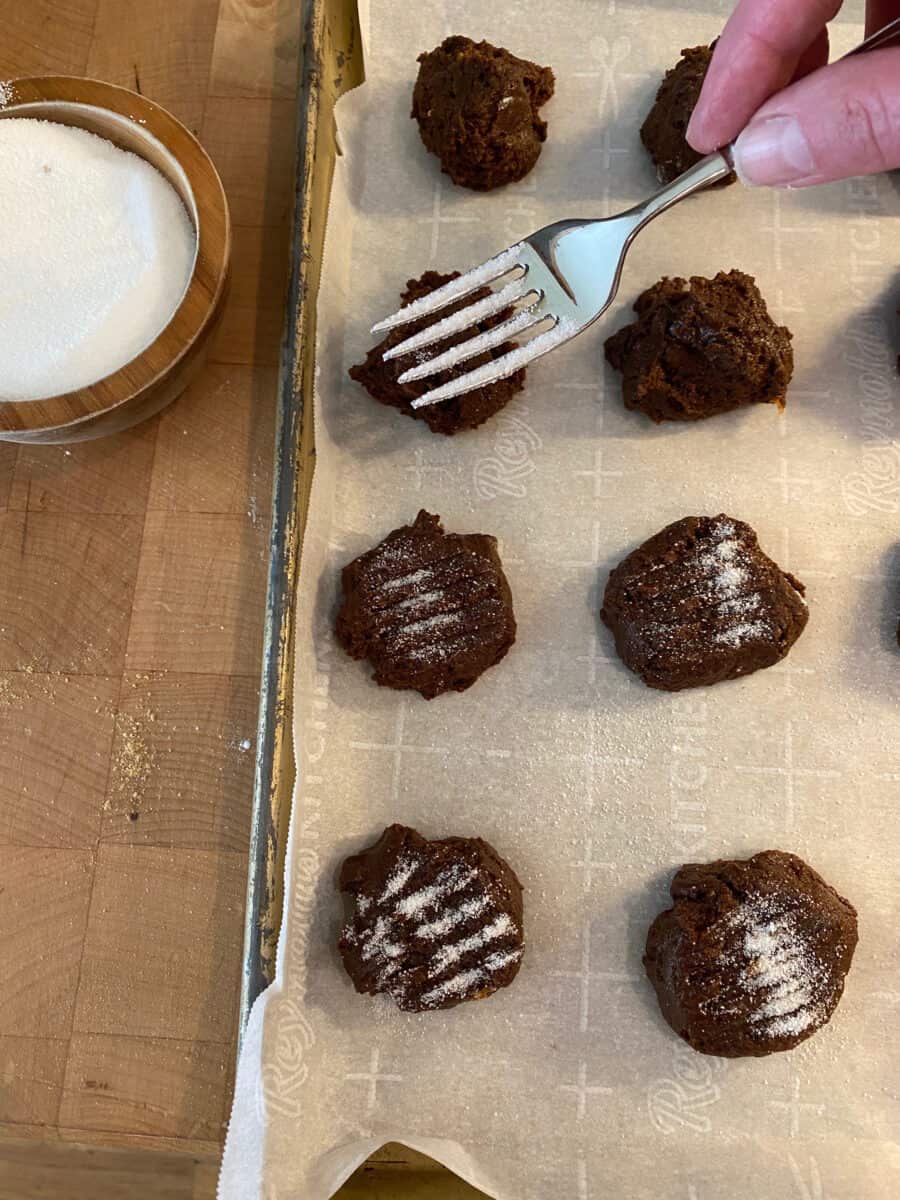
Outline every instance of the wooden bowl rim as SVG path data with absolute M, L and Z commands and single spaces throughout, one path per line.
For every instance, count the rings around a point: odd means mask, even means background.
M 231 251 L 231 219 L 225 190 L 215 165 L 196 137 L 166 109 L 134 91 L 96 79 L 70 76 L 42 76 L 10 80 L 4 85 L 9 97 L 0 107 L 0 119 L 26 105 L 60 102 L 111 112 L 139 126 L 141 133 L 155 138 L 179 164 L 191 189 L 197 218 L 197 252 L 191 277 L 180 303 L 169 322 L 142 352 L 115 372 L 87 386 L 38 400 L 16 401 L 0 399 L 0 431 L 58 430 L 114 410 L 136 399 L 171 374 L 213 323 L 227 283 Z M 223 237 L 213 237 L 209 230 L 221 225 Z M 203 280 L 213 281 L 211 294 L 207 283 Z

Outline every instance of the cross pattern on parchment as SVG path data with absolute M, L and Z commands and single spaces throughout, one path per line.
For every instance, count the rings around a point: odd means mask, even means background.
M 777 560 L 782 570 L 792 572 L 802 579 L 813 578 L 832 580 L 836 577 L 836 572 L 819 570 L 808 566 L 796 567 L 792 566 L 791 543 L 791 530 L 786 526 L 781 529 L 781 553 Z
M 606 128 L 600 138 L 600 145 L 589 148 L 588 153 L 592 158 L 599 155 L 599 198 L 601 209 L 601 217 L 611 216 L 613 183 L 615 178 L 614 165 L 616 156 L 628 156 L 631 151 L 631 147 L 622 147 L 613 145 L 610 131 Z
M 472 224 L 480 219 L 472 215 L 448 214 L 443 211 L 443 180 L 439 178 L 435 181 L 432 204 L 432 210 L 429 215 L 418 218 L 419 223 L 431 223 L 430 263 L 434 264 L 437 258 L 442 228 L 446 225 Z
M 599 861 L 593 859 L 593 840 L 589 836 L 584 843 L 583 859 L 575 864 L 575 865 L 583 870 L 584 891 L 588 893 L 591 889 L 595 872 L 610 870 L 614 869 L 615 864 L 608 861 Z M 590 796 L 590 807 L 593 808 L 593 792 Z
M 779 468 L 777 473 L 765 481 L 778 485 L 780 490 L 782 503 L 789 504 L 802 497 L 808 489 L 812 482 L 809 478 L 791 474 L 789 470 L 789 459 L 783 455 L 778 458 Z
M 793 1080 L 791 1096 L 790 1100 L 767 1100 L 768 1105 L 776 1109 L 783 1110 L 790 1116 L 789 1137 L 797 1137 L 799 1133 L 802 1110 L 807 1109 L 819 1115 L 825 1112 L 826 1105 L 800 1101 L 800 1079 L 796 1075 Z
M 838 770 L 810 767 L 802 767 L 795 764 L 793 721 L 787 718 L 784 729 L 783 756 L 781 764 L 768 766 L 739 766 L 734 769 L 739 773 L 767 775 L 782 779 L 784 783 L 785 826 L 789 832 L 794 829 L 796 780 L 804 778 L 837 778 L 841 774 Z
M 612 1088 L 601 1085 L 587 1083 L 587 1063 L 582 1061 L 579 1066 L 577 1083 L 559 1085 L 558 1090 L 572 1093 L 577 1097 L 576 1110 L 576 1119 L 579 1123 L 585 1118 L 587 1107 L 587 1102 L 590 1097 L 601 1095 L 608 1095 L 612 1093 Z
M 552 973 L 553 977 L 577 981 L 579 1000 L 579 1031 L 586 1034 L 589 1030 L 591 986 L 594 981 L 627 982 L 635 981 L 639 976 L 629 973 L 591 970 L 591 929 L 590 922 L 585 922 L 582 933 L 582 947 L 580 959 L 580 970 L 556 971 Z
M 403 754 L 445 756 L 454 753 L 462 753 L 489 758 L 511 758 L 511 750 L 496 747 L 482 748 L 467 743 L 464 749 L 426 744 L 410 744 L 404 740 L 407 711 L 405 696 L 400 696 L 398 703 L 393 742 L 375 742 L 351 741 L 349 745 L 351 749 L 392 753 L 394 757 L 392 770 L 391 791 L 392 802 L 396 804 L 399 794 L 399 781 Z
M 644 77 L 638 73 L 619 70 L 620 66 L 632 59 L 630 40 L 622 36 L 611 43 L 604 37 L 599 35 L 592 38 L 588 47 L 588 52 L 595 65 L 589 69 L 572 73 L 575 78 L 598 80 L 599 84 L 594 94 L 597 116 L 605 117 L 607 105 L 611 108 L 612 114 L 617 116 L 619 112 L 618 80 L 640 79 Z
M 806 221 L 798 223 L 786 219 L 783 210 L 784 194 L 774 187 L 770 192 L 773 206 L 772 210 L 771 223 L 763 226 L 761 231 L 772 234 L 775 266 L 778 271 L 783 270 L 783 241 L 785 237 L 793 238 L 800 234 L 818 235 L 821 231 L 821 226 L 817 224 Z
M 362 1082 L 367 1083 L 367 1097 L 365 1113 L 366 1119 L 370 1118 L 374 1110 L 377 1099 L 377 1091 L 379 1084 L 388 1082 L 399 1083 L 403 1081 L 403 1076 L 395 1073 L 385 1073 L 380 1071 L 380 1051 L 374 1047 L 371 1052 L 368 1071 L 348 1073 L 344 1076 L 345 1081 Z
M 788 657 L 770 669 L 770 673 L 782 677 L 784 681 L 784 695 L 788 697 L 794 694 L 793 680 L 800 676 L 809 676 L 815 674 L 814 668 L 793 665 Z
M 591 1200 L 591 1195 L 588 1181 L 587 1164 L 583 1156 L 577 1160 L 576 1184 L 576 1192 L 577 1200 Z
M 403 754 L 445 755 L 450 753 L 450 747 L 437 747 L 429 745 L 412 745 L 404 743 L 404 734 L 406 718 L 406 698 L 401 696 L 398 703 L 393 742 L 378 743 L 372 742 L 351 741 L 349 744 L 352 749 L 393 753 L 393 761 L 391 783 L 391 803 L 396 804 L 399 794 L 399 781 Z
M 574 476 L 580 478 L 593 478 L 593 500 L 599 500 L 603 498 L 604 484 L 605 479 L 621 479 L 623 472 L 619 470 L 611 470 L 603 466 L 605 452 L 607 448 L 599 441 L 593 450 L 593 467 L 586 469 L 577 470 L 573 472 Z
M 426 462 L 425 452 L 419 447 L 414 454 L 414 463 L 403 468 L 405 473 L 412 476 L 416 490 L 421 490 L 427 476 L 439 479 L 449 473 L 449 469 L 446 464 Z

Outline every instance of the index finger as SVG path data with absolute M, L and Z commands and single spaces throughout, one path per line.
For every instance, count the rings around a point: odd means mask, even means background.
M 740 0 L 717 43 L 701 94 L 687 131 L 688 142 L 698 151 L 707 153 L 733 140 L 763 102 L 790 82 L 803 55 L 840 8 L 842 0 Z

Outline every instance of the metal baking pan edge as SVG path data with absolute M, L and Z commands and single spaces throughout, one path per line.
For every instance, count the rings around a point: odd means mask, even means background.
M 314 374 L 315 310 L 333 166 L 338 151 L 332 111 L 339 96 L 363 80 L 362 51 L 356 0 L 304 0 L 301 13 L 294 202 L 285 324 L 281 346 L 272 513 L 260 701 L 257 733 L 238 1034 L 238 1054 L 252 1003 L 272 979 L 281 918 L 284 858 L 294 780 L 292 709 L 294 642 L 294 605 L 315 455 L 312 403 Z

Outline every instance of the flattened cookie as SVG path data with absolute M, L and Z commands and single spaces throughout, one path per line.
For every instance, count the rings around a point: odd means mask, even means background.
M 339 883 L 341 891 L 351 894 L 356 908 L 342 932 L 339 947 L 345 967 L 358 993 L 388 994 L 402 1010 L 416 1012 L 449 1008 L 468 1000 L 485 998 L 513 981 L 520 967 L 524 945 L 522 887 L 513 870 L 486 841 L 476 838 L 451 837 L 430 842 L 413 829 L 397 824 L 388 827 L 374 845 L 343 862 Z
M 745 675 L 784 659 L 809 620 L 803 586 L 793 575 L 782 571 L 760 548 L 755 532 L 746 523 L 721 514 L 715 517 L 685 517 L 662 530 L 626 557 L 609 575 L 600 616 L 613 633 L 620 659 L 650 687 L 672 691 L 711 684 Z
M 514 343 L 506 342 L 447 370 L 437 372 L 428 378 L 400 384 L 399 376 L 418 361 L 415 353 L 386 361 L 383 356 L 386 350 L 475 301 L 487 297 L 491 290 L 484 288 L 475 291 L 456 303 L 440 310 L 436 317 L 426 317 L 389 332 L 381 342 L 368 351 L 365 361 L 350 368 L 349 375 L 379 403 L 396 408 L 405 415 L 425 422 L 433 432 L 449 435 L 478 427 L 506 406 L 524 388 L 526 372 L 523 367 L 507 377 L 459 396 L 419 409 L 412 408 L 412 400 L 512 350 Z M 418 279 L 408 281 L 401 298 L 404 307 L 460 276 L 460 272 L 445 274 L 429 271 Z M 476 330 L 469 328 L 428 348 L 422 356 L 441 353 L 467 340 Z M 509 317 L 512 309 L 505 309 L 496 315 L 477 324 L 477 332 L 483 333 Z
M 384 687 L 418 690 L 427 700 L 450 690 L 463 691 L 506 655 L 515 640 L 516 628 L 510 590 L 498 555 L 496 539 L 485 534 L 445 534 L 439 517 L 421 510 L 414 523 L 392 531 L 379 545 L 348 564 L 342 572 L 343 599 L 336 623 L 336 636 L 352 658 L 367 658 L 374 669 L 373 678 Z
M 674 1030 L 699 1052 L 730 1057 L 759 1056 L 794 1048 L 828 1022 L 838 1005 L 857 941 L 856 910 L 799 857 L 779 851 L 765 851 L 749 859 L 685 865 L 677 873 L 670 888 L 674 906 L 657 916 L 648 933 L 644 965 L 657 994 L 662 1014 Z

